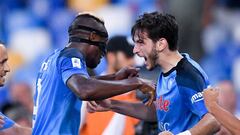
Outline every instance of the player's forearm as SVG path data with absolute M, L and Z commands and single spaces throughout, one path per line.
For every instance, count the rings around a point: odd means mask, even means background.
M 112 100 L 111 101 L 111 105 L 110 109 L 115 112 L 125 115 L 129 116 L 146 121 L 152 122 L 157 120 L 155 107 L 154 107 L 153 103 L 150 107 L 148 107 L 142 103 L 132 103 L 124 101 Z
M 210 113 L 212 113 L 219 122 L 226 128 L 234 135 L 236 135 L 240 133 L 240 120 L 239 120 L 235 117 L 229 112 L 225 110 L 216 103 L 217 104 L 213 104 L 209 109 Z
M 191 134 L 194 135 L 211 135 L 219 131 L 220 127 L 220 125 L 214 117 L 209 113 L 208 113 L 206 114 L 205 114 L 201 120 L 192 128 L 190 130 Z
M 27 127 L 18 126 L 18 130 L 17 128 L 18 131 L 17 131 L 19 135 L 21 134 L 22 135 L 31 135 L 32 133 L 32 129 Z
M 116 75 L 114 74 L 108 74 L 110 75 L 98 76 L 94 76 L 93 78 L 101 80 L 115 80 L 116 79 Z
M 134 78 L 116 81 L 109 81 L 94 79 L 91 78 L 89 79 L 76 75 L 75 75 L 73 76 L 72 76 L 68 82 L 67 82 L 70 89 L 74 91 L 73 92 L 83 100 L 89 101 L 90 100 L 102 100 L 107 98 L 125 93 L 135 89 L 137 89 L 142 86 L 141 80 L 140 82 L 139 79 L 135 77 Z
M 32 133 L 32 132 L 31 128 L 23 127 L 17 124 L 15 124 L 10 128 L 6 129 L 0 132 L 0 135 L 31 135 Z

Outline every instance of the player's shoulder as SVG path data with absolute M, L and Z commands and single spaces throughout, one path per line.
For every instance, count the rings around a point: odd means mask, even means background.
M 206 88 L 206 85 L 205 80 L 202 74 L 193 64 L 189 62 L 187 58 L 182 58 L 179 62 L 176 67 L 176 79 L 177 85 L 184 87 L 189 88 L 193 90 L 200 91 L 202 91 L 205 86 Z
M 74 57 L 82 59 L 83 57 L 82 53 L 76 49 L 74 48 L 64 48 L 64 49 L 60 51 L 59 58 L 63 58 L 61 57 L 68 58 L 73 58 Z
M 64 48 L 64 49 L 60 51 L 57 59 L 57 67 L 60 67 L 69 65 L 71 63 L 75 65 L 78 65 L 78 67 L 81 66 L 82 63 L 86 63 L 85 62 L 84 58 L 81 52 L 74 48 Z

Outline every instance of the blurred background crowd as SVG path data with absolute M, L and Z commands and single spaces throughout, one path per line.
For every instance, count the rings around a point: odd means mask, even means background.
M 11 71 L 8 77 L 7 85 L 0 89 L 0 110 L 8 116 L 24 126 L 31 126 L 31 120 L 33 105 L 32 97 L 34 93 L 36 77 L 42 61 L 49 53 L 58 48 L 62 48 L 68 44 L 68 27 L 75 16 L 78 12 L 87 11 L 93 11 L 105 20 L 105 24 L 111 38 L 121 34 L 125 38 L 119 38 L 112 43 L 127 44 L 133 47 L 130 35 L 131 27 L 138 16 L 145 12 L 158 11 L 171 14 L 175 16 L 180 26 L 179 39 L 180 51 L 190 54 L 195 60 L 199 62 L 208 75 L 212 86 L 219 86 L 221 89 L 219 100 L 220 104 L 226 109 L 237 116 L 240 114 L 240 35 L 240 0 L 0 0 L 0 40 L 7 46 L 9 53 L 9 62 Z M 90 72 L 95 75 L 117 72 L 109 69 L 110 62 L 114 65 L 118 65 L 115 70 L 121 67 L 132 65 L 141 68 L 140 76 L 149 79 L 156 80 L 161 69 L 158 68 L 151 72 L 147 71 L 144 67 L 142 59 L 131 53 L 132 47 L 128 47 L 118 48 L 116 44 L 109 50 L 115 53 L 119 51 L 124 54 L 124 59 L 118 55 L 111 55 L 103 59 L 97 68 Z M 135 121 L 134 131 L 128 134 L 144 134 L 144 130 L 148 131 L 155 127 L 154 123 L 147 124 L 143 122 Z M 144 95 L 137 92 L 134 97 L 137 100 L 142 100 Z M 117 120 L 121 116 L 116 116 Z

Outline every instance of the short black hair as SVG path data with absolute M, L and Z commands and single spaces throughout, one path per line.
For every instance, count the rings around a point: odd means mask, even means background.
M 118 35 L 119 36 L 115 36 L 111 38 L 108 42 L 106 47 L 107 53 L 110 52 L 115 52 L 113 53 L 119 52 L 123 52 L 128 58 L 129 56 L 129 58 L 134 56 L 133 49 L 134 48 L 133 44 L 128 41 L 126 36 Z
M 176 21 L 175 17 L 169 14 L 165 14 L 157 12 L 154 12 L 150 13 L 144 13 L 143 15 L 139 16 L 139 19 L 137 19 L 133 27 L 132 26 L 131 34 L 134 41 L 134 36 L 136 31 L 138 30 L 147 32 L 148 36 L 153 42 L 157 42 L 160 38 L 165 38 L 167 41 L 169 45 L 169 49 L 173 51 L 177 50 L 178 48 L 177 42 L 178 40 L 178 25 Z
M 81 13 L 79 14 L 75 17 L 73 21 L 69 27 L 69 36 L 71 35 L 75 35 L 79 29 L 78 30 L 77 26 L 80 25 L 88 27 L 92 27 L 91 28 L 99 31 L 106 32 L 105 26 L 104 25 L 104 21 L 102 19 L 95 15 L 90 13 Z M 101 25 L 98 25 L 99 24 Z M 104 29 L 101 29 L 102 28 Z

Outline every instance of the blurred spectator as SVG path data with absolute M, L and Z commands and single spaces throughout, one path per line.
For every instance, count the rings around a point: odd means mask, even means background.
M 44 29 L 43 28 L 35 27 L 33 28 L 28 28 L 21 30 L 16 31 L 12 33 L 10 39 L 9 46 L 11 49 L 12 50 L 18 52 L 23 56 L 25 61 L 28 62 L 33 62 L 36 58 L 45 54 L 51 50 L 51 41 L 49 33 Z
M 240 88 L 238 85 L 239 84 L 238 73 L 238 59 L 240 56 L 240 42 L 236 40 L 232 37 L 227 40 L 226 41 L 219 44 L 218 45 L 212 52 L 208 54 L 203 58 L 202 65 L 209 77 L 210 82 L 214 85 L 224 85 L 227 81 L 233 88 L 239 98 Z M 240 101 L 238 97 L 237 99 L 237 113 L 239 113 L 240 111 Z
M 202 65 L 206 72 L 209 76 L 209 78 L 212 84 L 216 84 L 224 80 L 232 80 L 232 68 L 234 67 L 232 67 L 235 62 L 236 58 L 238 58 L 240 55 L 240 46 L 239 48 L 240 43 L 234 42 L 230 40 L 229 40 L 220 44 L 212 53 L 207 55 L 203 58 Z M 221 59 L 221 60 L 219 59 L 220 57 Z
M 236 93 L 232 84 L 233 83 L 231 83 L 227 81 L 223 81 L 222 83 L 217 86 L 220 87 L 219 98 L 219 105 L 220 105 L 225 109 L 233 114 L 235 114 L 236 109 L 236 105 L 237 101 Z
M 91 114 L 87 112 L 85 120 L 80 134 L 83 135 L 133 135 L 135 134 L 135 130 L 134 126 L 137 124 L 138 120 L 133 118 L 109 111 L 110 112 L 95 113 Z M 126 37 L 124 36 L 115 36 L 109 40 L 107 47 L 107 52 L 106 56 L 107 62 L 108 63 L 107 68 L 104 74 L 111 74 L 115 73 L 119 70 L 124 67 L 134 66 L 134 62 L 133 45 L 128 42 Z M 137 101 L 136 98 L 135 92 L 130 92 L 125 94 L 114 97 L 112 98 L 118 100 L 133 101 Z M 98 123 L 101 122 L 101 124 Z
M 24 59 L 22 55 L 20 53 L 12 51 L 13 50 L 8 49 L 8 54 L 9 58 L 8 62 L 10 67 L 11 67 L 11 71 L 9 76 L 13 76 L 11 75 L 14 74 L 15 71 L 21 67 L 24 63 Z
M 237 96 L 232 83 L 228 81 L 225 81 L 221 82 L 218 86 L 220 89 L 218 98 L 219 104 L 219 105 L 229 112 L 233 114 L 237 113 L 236 112 L 237 98 Z M 221 130 L 215 135 L 231 135 L 231 132 L 226 129 L 225 127 L 221 126 Z
M 55 49 L 60 48 L 64 48 L 68 42 L 68 29 L 67 29 L 70 24 L 71 24 L 71 20 L 73 20 L 76 14 L 73 10 L 68 9 L 64 8 L 56 10 L 51 13 L 51 17 L 48 18 L 47 25 L 50 31 L 52 36 L 52 40 L 54 44 L 53 45 L 52 47 Z
M 233 72 L 232 70 L 233 81 L 234 87 L 236 91 L 237 95 L 237 109 L 236 114 L 238 117 L 239 119 L 240 117 L 240 97 L 239 99 L 240 95 L 240 82 L 239 84 L 240 80 L 240 56 L 238 56 L 235 60 L 234 64 L 233 65 Z
M 14 102 L 20 103 L 28 112 L 28 113 L 32 114 L 33 112 L 33 99 L 32 94 L 33 96 L 32 91 L 31 86 L 30 86 L 27 84 L 23 82 L 13 82 L 12 84 L 11 82 L 10 89 L 10 95 L 12 99 L 13 103 Z
M 70 8 L 79 12 L 84 11 L 94 11 L 106 5 L 107 3 L 108 5 L 108 0 L 68 0 L 68 4 Z
M 240 56 L 240 27 L 239 23 L 240 19 L 240 2 L 235 0 L 206 0 L 204 13 L 203 20 L 205 27 L 203 35 L 203 42 L 204 48 L 207 53 L 203 60 L 202 64 L 205 70 L 209 76 L 212 84 L 217 85 L 224 85 L 227 81 L 233 87 L 238 97 L 240 92 L 239 82 L 238 75 L 238 59 Z M 240 113 L 240 101 L 237 97 L 237 113 Z
M 202 26 L 201 22 L 203 10 L 203 7 L 204 1 L 200 0 L 164 0 L 167 4 L 168 10 L 173 16 L 175 16 L 179 24 L 179 39 L 178 41 L 180 52 L 186 52 L 190 54 L 195 60 L 200 60 L 204 52 L 202 47 L 201 40 L 201 36 Z
M 240 19 L 239 15 L 240 11 L 240 1 L 236 0 L 205 0 L 203 16 L 203 24 L 205 27 L 203 35 L 203 43 L 205 51 L 208 53 L 214 52 L 216 48 L 217 49 L 221 42 L 228 40 L 230 36 L 232 36 L 234 41 L 236 39 L 236 34 L 235 34 L 234 34 L 238 27 L 240 27 L 239 23 Z M 237 34 L 238 35 L 237 40 L 240 40 L 239 34 Z
M 32 121 L 31 123 L 32 119 L 32 114 L 27 111 L 26 108 L 19 103 L 16 103 L 12 104 L 7 104 L 3 107 L 2 112 L 7 116 L 13 120 L 17 123 L 22 126 L 29 127 L 33 126 L 32 125 Z
M 98 16 L 102 16 L 105 21 L 105 23 L 106 29 L 107 29 L 110 36 L 113 36 L 118 34 L 127 35 L 129 34 L 130 36 L 130 31 L 132 23 L 133 15 L 130 9 L 127 5 L 108 5 L 104 7 L 97 10 L 96 13 L 100 15 Z M 118 20 L 121 19 L 121 21 Z

